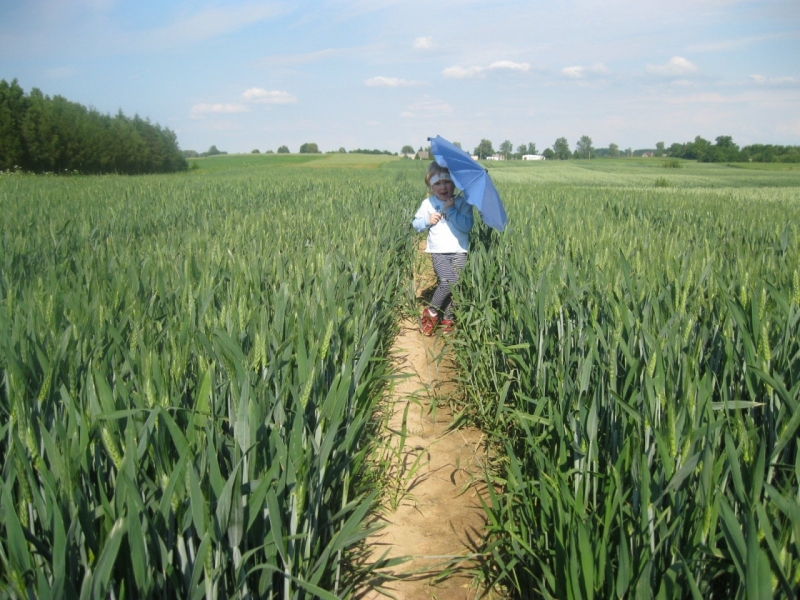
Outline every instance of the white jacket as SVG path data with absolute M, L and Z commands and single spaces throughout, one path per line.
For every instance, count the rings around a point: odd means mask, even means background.
M 461 195 L 456 197 L 454 206 L 443 211 L 443 204 L 436 196 L 432 196 L 423 200 L 411 224 L 418 233 L 428 230 L 426 253 L 468 253 L 469 241 L 469 233 L 474 223 L 472 208 Z M 437 212 L 442 213 L 443 217 L 436 225 L 431 226 L 429 222 L 430 215 Z

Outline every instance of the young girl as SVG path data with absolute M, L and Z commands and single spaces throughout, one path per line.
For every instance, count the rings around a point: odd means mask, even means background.
M 452 330 L 454 323 L 453 305 L 451 299 L 451 286 L 458 281 L 459 273 L 466 264 L 469 241 L 469 233 L 474 223 L 472 208 L 463 197 L 454 198 L 454 185 L 450 177 L 449 170 L 433 162 L 428 169 L 425 180 L 432 195 L 423 201 L 413 220 L 412 225 L 417 232 L 428 231 L 426 252 L 431 254 L 434 269 L 439 280 L 439 284 L 428 307 L 423 310 L 421 324 L 422 334 L 432 336 L 439 323 L 446 333 Z

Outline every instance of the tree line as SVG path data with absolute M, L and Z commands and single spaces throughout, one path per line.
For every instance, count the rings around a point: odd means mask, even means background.
M 800 146 L 793 146 L 754 144 L 740 148 L 733 140 L 731 136 L 718 136 L 713 143 L 697 135 L 694 141 L 683 143 L 674 143 L 667 149 L 664 142 L 657 142 L 655 149 L 633 150 L 629 148 L 623 151 L 616 143 L 611 143 L 608 148 L 594 148 L 591 137 L 584 135 L 577 142 L 574 150 L 571 150 L 568 140 L 564 137 L 558 138 L 551 148 L 545 148 L 541 154 L 548 160 L 557 159 L 561 160 L 574 159 L 608 158 L 642 156 L 669 157 L 696 160 L 700 162 L 800 162 Z M 526 154 L 536 154 L 536 144 L 519 145 L 515 154 L 513 150 L 513 144 L 508 140 L 504 141 L 496 153 L 490 140 L 483 139 L 472 153 L 480 159 L 497 156 L 507 159 L 519 159 Z
M 0 171 L 15 170 L 37 173 L 70 173 L 99 174 L 106 173 L 137 174 L 185 171 L 189 166 L 179 148 L 175 133 L 136 115 L 132 118 L 125 116 L 121 110 L 113 117 L 56 95 L 51 98 L 34 87 L 27 95 L 15 79 L 10 83 L 0 80 Z
M 348 151 L 343 146 L 336 150 L 328 150 L 325 154 L 347 153 L 397 156 L 389 150 L 369 149 L 362 149 L 360 148 Z M 222 154 L 227 154 L 227 152 L 219 151 L 213 144 L 208 151 L 200 153 L 193 150 L 185 150 L 181 153 L 187 158 L 195 158 L 212 156 Z M 318 144 L 309 142 L 301 145 L 299 149 L 299 154 L 321 154 Z M 286 154 L 290 153 L 290 149 L 285 145 L 280 145 L 277 150 L 277 154 Z M 260 149 L 253 149 L 250 154 L 261 154 Z M 275 152 L 271 150 L 266 150 L 264 154 L 274 154 Z
M 773 162 L 796 163 L 800 162 L 800 146 L 790 146 L 766 144 L 754 144 L 740 148 L 733 141 L 731 136 L 720 136 L 716 138 L 714 144 L 698 135 L 693 141 L 684 144 L 676 143 L 671 145 L 669 149 L 669 155 L 680 158 L 695 159 L 701 162 Z

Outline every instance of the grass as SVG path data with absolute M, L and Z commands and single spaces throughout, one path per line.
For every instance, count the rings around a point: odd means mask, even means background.
M 389 378 L 386 353 L 400 312 L 415 310 L 410 284 L 418 247 L 409 222 L 425 192 L 422 180 L 428 162 L 369 155 L 243 155 L 203 158 L 193 173 L 154 177 L 0 177 L 0 453 L 2 457 L 0 585 L 10 596 L 187 596 L 334 597 L 350 594 L 358 580 L 345 566 L 365 535 L 362 522 L 381 491 L 398 501 L 404 487 L 374 489 L 381 476 L 367 473 L 370 455 L 390 465 L 399 448 L 373 446 L 373 412 Z M 480 226 L 473 232 L 470 259 L 456 293 L 459 327 L 449 342 L 457 357 L 466 410 L 490 435 L 494 485 L 489 486 L 486 580 L 525 594 L 572 598 L 660 594 L 665 597 L 793 597 L 800 584 L 798 479 L 800 271 L 800 173 L 790 167 L 741 167 L 685 162 L 662 190 L 652 183 L 665 175 L 658 159 L 488 163 L 509 215 L 509 229 L 501 235 Z
M 800 582 L 800 504 L 797 499 L 800 380 L 800 231 L 800 173 L 771 171 L 747 173 L 719 165 L 689 164 L 669 177 L 669 188 L 659 190 L 651 182 L 664 172 L 658 161 L 580 161 L 535 168 L 507 166 L 492 171 L 508 210 L 510 227 L 504 235 L 479 230 L 456 297 L 460 327 L 453 343 L 467 397 L 465 407 L 490 435 L 495 461 L 489 506 L 486 577 L 525 595 L 566 598 L 646 596 L 679 597 L 793 597 Z
M 584 186 L 596 188 L 633 188 L 651 185 L 656 178 L 664 176 L 662 160 L 649 158 L 609 159 L 554 161 L 499 161 L 489 166 L 489 171 L 496 183 L 527 183 L 552 186 Z M 727 164 L 683 161 L 683 167 L 670 176 L 670 185 L 679 188 L 715 188 L 719 189 L 776 187 L 797 188 L 798 172 L 789 168 L 776 168 L 764 169 L 752 168 L 732 169 Z
M 11 596 L 56 597 L 144 595 L 148 596 L 335 597 L 350 594 L 358 580 L 345 566 L 365 535 L 363 523 L 379 492 L 367 483 L 365 460 L 373 451 L 366 432 L 389 372 L 386 351 L 395 330 L 395 314 L 410 272 L 411 239 L 405 228 L 413 209 L 402 201 L 419 189 L 390 170 L 301 170 L 294 165 L 267 169 L 246 167 L 167 177 L 0 177 L 0 207 L 5 216 L 0 237 L 0 453 L 5 457 L 0 500 L 1 588 Z
M 195 169 L 193 165 L 197 165 L 195 172 L 212 172 L 232 170 L 249 170 L 261 168 L 270 168 L 302 165 L 327 158 L 327 155 L 319 154 L 279 154 L 229 154 L 187 159 L 191 169 Z
M 277 167 L 298 166 L 326 168 L 377 168 L 391 162 L 416 162 L 394 156 L 344 153 L 316 154 L 232 154 L 188 159 L 193 174 L 234 170 L 249 171 L 265 168 L 273 169 Z

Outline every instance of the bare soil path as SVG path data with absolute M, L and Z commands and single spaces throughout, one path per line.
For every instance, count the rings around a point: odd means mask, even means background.
M 386 406 L 390 418 L 385 440 L 394 449 L 387 480 L 391 483 L 380 513 L 375 521 L 385 526 L 366 541 L 374 561 L 384 557 L 406 559 L 401 564 L 381 571 L 356 597 L 362 600 L 393 598 L 400 600 L 461 600 L 482 597 L 475 579 L 476 560 L 485 525 L 485 516 L 479 495 L 485 493 L 482 464 L 483 444 L 481 431 L 473 428 L 450 429 L 453 418 L 446 399 L 454 392 L 453 367 L 448 357 L 447 339 L 443 333 L 429 338 L 421 335 L 417 319 L 401 322 L 401 330 L 394 343 L 393 352 L 396 373 L 401 376 L 395 384 Z

